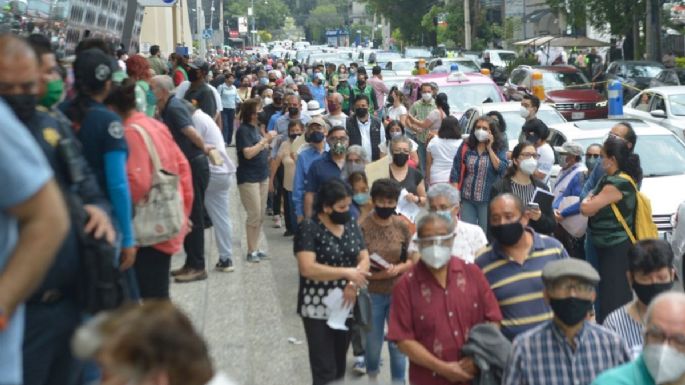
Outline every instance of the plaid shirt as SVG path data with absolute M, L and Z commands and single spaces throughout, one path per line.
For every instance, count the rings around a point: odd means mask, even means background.
M 425 120 L 430 113 L 437 108 L 433 99 L 428 103 L 423 102 L 423 100 L 419 98 L 409 109 L 409 114 L 416 118 L 417 120 L 421 121 Z M 428 136 L 429 130 L 427 129 L 422 132 L 415 135 L 420 143 L 425 143 Z M 411 128 L 410 131 L 415 132 Z
M 589 385 L 600 373 L 630 361 L 631 357 L 630 351 L 624 341 L 616 334 L 587 320 L 574 339 L 576 347 L 575 352 L 569 344 L 562 332 L 552 320 L 521 335 L 515 339 L 512 352 L 504 374 L 503 385 Z

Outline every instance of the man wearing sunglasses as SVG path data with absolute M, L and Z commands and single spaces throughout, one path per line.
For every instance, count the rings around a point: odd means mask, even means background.
M 470 382 L 474 377 L 476 371 L 473 359 L 462 357 L 461 348 L 466 342 L 469 330 L 478 324 L 488 322 L 499 323 L 502 318 L 498 303 L 483 274 L 476 264 L 468 264 L 459 258 L 452 258 L 451 251 L 455 236 L 453 222 L 439 213 L 428 213 L 417 222 L 417 242 L 420 252 L 420 261 L 400 278 L 393 290 L 387 339 L 396 343 L 401 351 L 406 354 L 410 361 L 409 375 L 411 384 L 432 385 L 444 385 Z
M 626 385 L 633 384 L 646 385 L 681 384 L 685 383 L 685 293 L 667 292 L 656 297 L 648 307 L 645 318 L 646 324 L 644 335 L 645 344 L 642 354 L 634 361 L 604 373 L 595 380 L 592 385 Z

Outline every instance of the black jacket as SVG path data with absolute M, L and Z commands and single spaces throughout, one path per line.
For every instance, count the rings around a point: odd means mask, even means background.
M 552 207 L 544 207 L 540 207 L 542 214 L 539 220 L 535 221 L 531 219 L 529 224 L 536 232 L 548 235 L 552 234 L 555 231 L 556 223 Z M 502 193 L 512 193 L 511 177 L 504 177 L 495 182 L 492 187 L 490 197 L 493 198 Z M 531 178 L 534 185 L 539 188 L 549 191 L 549 188 L 543 183 L 533 178 Z M 524 205 L 529 202 L 523 202 Z
M 376 118 L 372 116 L 369 116 L 370 122 L 371 154 L 371 160 L 373 161 L 378 160 L 381 156 L 379 145 L 381 144 L 381 135 L 383 135 L 381 122 Z M 356 117 L 350 116 L 347 120 L 346 128 L 349 136 L 349 145 L 362 145 L 362 137 Z
M 473 381 L 473 385 L 499 385 L 502 380 L 505 367 L 512 348 L 512 344 L 500 331 L 494 324 L 484 323 L 474 326 L 469 332 L 468 339 L 461 352 L 463 356 L 473 358 L 475 364 L 480 371 Z

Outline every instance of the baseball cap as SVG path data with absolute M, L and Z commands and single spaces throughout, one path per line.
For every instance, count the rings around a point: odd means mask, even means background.
M 104 83 L 111 79 L 113 74 L 118 68 L 113 57 L 111 57 L 98 48 L 92 48 L 79 52 L 73 65 L 74 75 L 76 82 L 82 84 L 91 89 L 100 89 Z
M 313 118 L 307 123 L 307 127 L 308 127 L 314 124 L 317 124 L 324 128 L 327 127 L 325 120 L 322 117 L 318 116 Z
M 209 66 L 207 62 L 203 59 L 199 58 L 195 58 L 195 59 L 190 62 L 189 62 L 188 66 L 193 69 L 199 69 L 203 71 L 204 72 L 208 72 L 209 70 Z

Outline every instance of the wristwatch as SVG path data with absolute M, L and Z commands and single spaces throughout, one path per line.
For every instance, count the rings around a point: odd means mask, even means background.
M 5 308 L 0 307 L 0 332 L 4 331 L 7 327 L 9 323 L 9 319 L 7 314 L 4 309 Z

